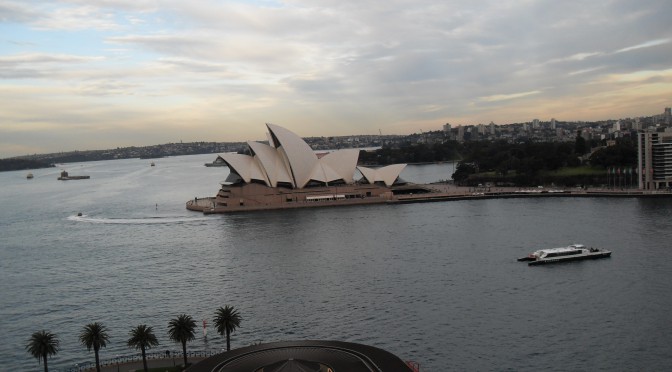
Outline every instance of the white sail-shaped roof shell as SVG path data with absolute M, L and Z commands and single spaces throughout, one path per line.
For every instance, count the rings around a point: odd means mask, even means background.
M 283 162 L 275 148 L 265 144 L 257 142 L 249 141 L 247 143 L 253 153 L 255 158 L 261 163 L 262 169 L 268 180 L 267 186 L 276 187 L 279 182 L 291 184 L 294 187 L 294 183 Z
M 230 169 L 241 177 L 246 183 L 249 183 L 253 180 L 262 181 L 265 183 L 269 183 L 261 167 L 259 162 L 249 155 L 245 155 L 232 153 L 227 153 L 220 155 L 228 165 Z
M 273 124 L 267 124 L 269 141 L 270 145 L 257 142 L 248 142 L 252 155 L 235 154 L 229 153 L 220 155 L 230 168 L 232 173 L 237 174 L 244 183 L 261 182 L 270 187 L 276 187 L 280 184 L 289 185 L 294 188 L 303 188 L 312 181 L 327 184 L 338 181 L 342 181 L 348 184 L 354 183 L 354 175 L 360 150 L 353 149 L 334 151 L 319 159 L 305 141 L 291 131 Z M 359 167 L 360 172 L 370 183 L 383 182 L 389 186 L 393 184 L 406 164 L 399 164 L 376 169 Z
M 318 158 L 305 141 L 291 131 L 276 125 L 270 124 L 266 124 L 274 139 L 278 143 L 274 143 L 276 148 L 285 159 L 293 177 L 296 188 L 302 188 L 308 183 L 315 172 L 318 165 Z
M 376 182 L 384 182 L 388 186 L 392 186 L 393 184 L 399 176 L 402 170 L 405 168 L 406 164 L 395 164 L 375 169 L 361 166 L 357 168 L 362 174 L 367 181 L 372 184 Z
M 338 175 L 338 179 L 330 179 L 324 182 L 332 182 L 341 178 L 346 183 L 350 184 L 354 182 L 354 171 L 356 168 L 359 155 L 359 149 L 348 149 L 346 150 L 339 150 L 328 154 L 319 159 L 322 164 L 329 167 Z

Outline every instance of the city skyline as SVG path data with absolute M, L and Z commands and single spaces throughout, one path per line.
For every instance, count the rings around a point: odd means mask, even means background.
M 668 106 L 672 87 L 672 31 L 669 27 L 666 1 L 525 2 L 411 1 L 373 2 L 238 1 L 185 3 L 177 1 L 134 0 L 105 0 L 93 5 L 84 1 L 0 1 L 0 130 L 0 158 L 36 153 L 149 145 L 159 143 L 204 141 L 227 142 L 263 139 L 262 123 L 277 123 L 306 137 L 369 134 L 403 134 L 440 129 L 444 123 L 462 124 L 527 122 L 533 120 L 600 120 L 651 115 Z

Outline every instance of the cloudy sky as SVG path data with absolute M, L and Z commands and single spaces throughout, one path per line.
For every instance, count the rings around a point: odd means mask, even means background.
M 174 142 L 264 140 L 266 121 L 284 126 L 302 136 L 365 134 L 401 134 L 440 129 L 443 124 L 507 123 L 540 120 L 596 120 L 657 114 L 672 103 L 672 27 L 670 1 L 442 0 L 266 0 L 250 1 L 118 0 L 0 1 L 0 157 L 60 151 L 98 149 Z

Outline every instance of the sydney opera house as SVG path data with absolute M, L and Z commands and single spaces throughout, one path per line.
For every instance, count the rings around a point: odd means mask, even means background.
M 360 149 L 350 149 L 334 151 L 319 157 L 302 138 L 285 128 L 268 123 L 268 144 L 259 142 L 247 142 L 249 154 L 226 153 L 220 155 L 221 159 L 229 168 L 229 176 L 222 184 L 217 196 L 187 201 L 187 209 L 210 213 L 221 213 L 237 211 L 298 208 L 340 205 L 385 203 L 394 201 L 397 195 L 429 192 L 426 188 L 406 183 L 398 177 L 406 164 L 396 164 L 374 169 L 367 167 L 357 166 Z

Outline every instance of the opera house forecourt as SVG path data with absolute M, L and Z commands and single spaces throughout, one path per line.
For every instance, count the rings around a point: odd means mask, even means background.
M 396 164 L 375 169 L 357 166 L 360 149 L 350 149 L 334 151 L 319 157 L 302 138 L 285 128 L 267 123 L 269 144 L 251 141 L 247 142 L 250 155 L 244 154 L 228 153 L 219 155 L 230 170 L 228 178 L 223 182 L 216 197 L 196 198 L 187 202 L 187 209 L 209 213 L 221 213 L 241 211 L 315 207 L 342 205 L 377 204 L 396 201 L 398 195 L 415 195 L 433 192 L 429 188 L 403 182 L 398 176 L 406 164 Z M 357 169 L 362 176 L 359 180 L 354 179 Z

